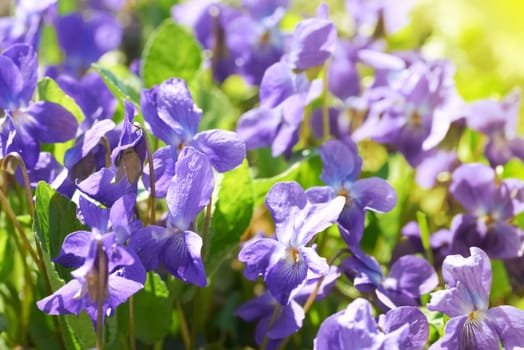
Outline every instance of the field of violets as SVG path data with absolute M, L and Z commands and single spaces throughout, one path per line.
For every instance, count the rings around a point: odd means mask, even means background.
M 507 62 L 520 51 L 503 40 L 522 6 L 513 0 L 506 3 L 445 0 L 450 15 L 429 1 L 344 0 L 323 2 L 296 0 L 157 0 L 21 0 L 0 2 L 0 250 L 0 349 L 283 349 L 524 349 L 524 138 L 519 135 L 522 73 L 508 73 Z M 508 22 L 485 29 L 475 26 L 483 16 L 500 19 L 500 11 L 508 13 Z M 471 14 L 470 22 L 456 13 Z

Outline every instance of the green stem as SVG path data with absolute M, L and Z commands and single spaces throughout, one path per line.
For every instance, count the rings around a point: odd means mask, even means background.
M 271 317 L 271 319 L 268 326 L 268 330 L 264 336 L 260 348 L 260 350 L 265 350 L 266 347 L 269 340 L 267 333 L 271 329 L 275 322 L 281 309 L 281 305 L 279 304 L 278 303 L 275 307 L 275 308 Z
M 110 145 L 108 140 L 104 135 L 100 140 L 101 142 L 104 146 L 106 151 L 105 154 L 105 166 L 106 168 L 110 168 L 111 166 L 111 150 Z
M 103 326 L 104 315 L 103 308 L 104 303 L 106 286 L 107 282 L 107 258 L 106 254 L 103 249 L 102 240 L 98 238 L 97 243 L 98 272 L 97 281 L 97 310 L 96 333 L 96 346 L 98 350 L 103 350 L 103 335 L 104 331 Z
M 32 219 L 34 216 L 34 208 L 32 192 L 25 163 L 21 157 L 18 153 L 10 153 L 2 160 L 2 170 L 6 171 L 10 160 L 15 159 L 22 172 L 24 184 L 25 193 L 27 198 L 29 212 Z
M 308 147 L 310 143 L 310 118 L 311 106 L 307 104 L 304 108 L 303 115 L 303 121 L 302 126 L 300 132 L 300 139 L 303 143 L 303 147 Z
M 197 331 L 200 325 L 200 311 L 202 296 L 201 289 L 199 288 L 195 291 L 195 295 L 193 300 L 192 315 L 191 339 L 191 343 L 193 347 L 196 341 L 196 337 Z M 202 244 L 201 255 L 204 256 L 206 255 L 207 243 L 209 234 L 209 230 L 211 215 L 211 209 L 212 205 L 211 200 L 206 207 L 206 210 L 204 222 L 204 226 L 202 230 Z
M 42 261 L 38 258 L 26 235 L 24 230 L 19 221 L 17 220 L 16 215 L 13 211 L 7 199 L 2 191 L 0 191 L 0 201 L 6 212 L 12 221 L 16 229 L 19 233 L 24 245 L 32 258 L 41 270 L 44 270 Z
M 177 312 L 178 319 L 180 323 L 180 330 L 184 347 L 186 350 L 190 350 L 191 348 L 191 337 L 183 309 L 178 299 L 175 296 L 175 304 Z
M 148 202 L 149 214 L 149 218 L 148 222 L 151 224 L 154 224 L 156 220 L 156 210 L 155 199 L 156 195 L 155 182 L 154 166 L 152 152 L 149 140 L 145 131 L 139 123 L 132 124 L 137 128 L 141 130 L 142 134 L 144 137 L 146 147 L 146 151 L 148 160 L 149 173 L 150 177 L 150 193 Z M 147 225 L 147 221 L 145 224 Z
M 27 254 L 24 245 L 20 242 L 19 238 L 16 234 L 14 237 L 14 241 L 17 249 L 20 253 L 21 257 L 21 262 L 23 270 L 23 276 L 24 276 L 22 289 L 23 295 L 21 298 L 22 309 L 21 313 L 21 317 L 19 318 L 20 328 L 19 334 L 20 334 L 19 340 L 20 344 L 24 344 L 27 345 L 27 341 L 26 336 L 28 332 L 29 314 L 29 308 L 32 301 L 29 295 L 28 291 L 34 289 L 32 278 L 26 259 Z M 6 230 L 10 230 L 13 228 L 9 225 Z M 6 219 L 3 216 L 2 219 Z
M 205 217 L 204 222 L 204 226 L 202 232 L 202 238 L 203 242 L 202 247 L 202 253 L 205 257 L 206 253 L 207 246 L 208 240 L 211 215 L 212 204 L 210 200 L 210 202 L 206 207 Z
M 136 350 L 136 340 L 135 333 L 134 312 L 134 299 L 132 294 L 129 299 L 129 337 L 130 349 L 132 350 Z

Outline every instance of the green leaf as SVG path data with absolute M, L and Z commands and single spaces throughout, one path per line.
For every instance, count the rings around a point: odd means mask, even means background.
M 75 101 L 62 90 L 54 80 L 48 77 L 45 77 L 38 82 L 38 89 L 39 99 L 43 101 L 47 101 L 55 103 L 60 105 L 74 115 L 79 123 L 85 119 L 84 115 L 82 111 Z
M 152 344 L 167 335 L 171 326 L 172 311 L 171 300 L 169 297 L 169 292 L 165 284 L 156 273 L 150 272 L 147 276 L 147 280 L 143 289 L 134 296 L 134 316 L 136 337 L 141 341 L 148 344 Z
M 63 15 L 76 11 L 78 6 L 75 0 L 59 0 L 58 3 L 58 14 Z
M 216 86 L 212 85 L 198 90 L 198 105 L 203 111 L 202 121 L 199 126 L 199 130 L 220 129 L 230 130 L 234 129 L 238 114 L 238 112 L 235 107 L 226 95 L 219 89 Z
M 390 156 L 386 164 L 387 168 L 387 180 L 392 186 L 397 194 L 397 204 L 390 212 L 384 213 L 377 213 L 377 222 L 380 229 L 380 233 L 378 241 L 373 254 L 381 263 L 388 263 L 391 257 L 391 255 L 400 235 L 401 228 L 406 222 L 408 217 L 413 217 L 410 211 L 410 195 L 414 189 L 414 171 L 407 163 L 405 159 L 399 152 Z
M 0 264 L 0 281 L 5 281 L 13 269 L 15 255 L 11 253 L 14 246 L 13 241 L 9 237 L 8 230 L 4 227 L 0 227 L 0 256 L 2 257 L 2 261 Z M 8 220 L 5 215 L 0 215 L 0 217 L 4 223 Z
M 431 247 L 430 242 L 430 234 L 426 215 L 421 211 L 417 211 L 416 215 L 417 217 L 417 221 L 420 231 L 422 244 L 427 258 L 431 265 L 432 263 L 433 265 L 433 256 Z
M 87 229 L 79 221 L 76 217 L 76 205 L 68 199 L 57 192 L 48 184 L 44 182 L 39 182 L 35 192 L 36 199 L 35 204 L 34 230 L 39 240 L 42 244 L 43 250 L 51 257 L 55 257 L 59 254 L 64 238 L 69 234 L 76 231 Z M 62 278 L 68 280 L 70 275 L 66 270 L 60 267 L 58 270 Z
M 206 266 L 208 269 L 208 274 L 211 275 L 226 256 L 238 246 L 240 238 L 249 225 L 253 212 L 254 206 L 253 188 L 247 160 L 245 160 L 240 166 L 230 171 L 225 173 L 218 189 L 218 197 L 211 219 L 209 234 L 208 247 L 206 259 Z
M 504 166 L 504 167 L 502 175 L 503 178 L 513 178 L 517 179 L 524 180 L 524 165 L 522 161 L 517 159 L 510 159 Z
M 41 33 L 41 42 L 39 46 L 39 54 L 38 52 L 39 61 L 48 65 L 59 65 L 62 59 L 62 55 L 59 47 L 55 28 L 51 25 L 43 25 Z
M 297 162 L 283 172 L 275 176 L 268 178 L 255 179 L 253 182 L 254 186 L 255 208 L 263 203 L 268 192 L 275 183 L 285 181 L 297 181 L 305 190 L 311 186 L 322 185 L 320 180 L 321 162 L 320 157 L 316 154 L 311 154 L 301 161 Z
M 506 269 L 502 260 L 491 259 L 492 271 L 492 288 L 490 296 L 490 301 L 492 305 L 496 305 L 503 304 L 506 296 L 511 295 L 512 291 L 511 285 L 508 277 Z
M 122 67 L 116 66 L 109 69 L 95 62 L 91 67 L 100 75 L 109 89 L 118 100 L 126 99 L 136 105 L 140 105 L 140 91 L 138 78 Z
M 174 77 L 183 79 L 188 82 L 199 72 L 202 61 L 202 49 L 191 33 L 183 27 L 174 23 L 171 19 L 166 19 L 150 37 L 145 46 L 142 56 L 142 71 L 145 87 L 150 88 L 155 85 L 159 84 L 168 79 Z

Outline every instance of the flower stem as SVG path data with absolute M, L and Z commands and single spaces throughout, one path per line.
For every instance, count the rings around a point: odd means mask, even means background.
M 134 317 L 134 300 L 133 295 L 129 297 L 129 338 L 130 348 L 131 350 L 135 350 L 136 348 L 135 328 Z
M 41 270 L 44 270 L 42 261 L 38 258 L 36 253 L 31 245 L 25 232 L 19 221 L 17 220 L 16 215 L 13 211 L 7 199 L 2 191 L 0 191 L 0 201 L 6 212 L 12 221 L 16 229 L 19 233 L 24 245 L 34 261 L 38 265 Z
M 206 253 L 207 245 L 209 233 L 209 229 L 211 217 L 211 213 L 212 205 L 211 200 L 210 202 L 206 207 L 205 217 L 204 222 L 204 226 L 202 232 L 202 238 L 203 242 L 202 247 L 202 253 L 205 257 Z
M 137 123 L 132 124 L 137 128 L 141 130 L 145 143 L 148 162 L 149 171 L 150 179 L 150 194 L 148 204 L 149 214 L 149 218 L 148 220 L 149 224 L 153 224 L 156 220 L 156 210 L 155 199 L 156 195 L 155 182 L 154 166 L 152 152 L 149 140 L 145 131 L 141 125 Z
M 180 303 L 178 299 L 175 296 L 175 303 L 177 311 L 177 315 L 179 320 L 180 326 L 180 330 L 184 347 L 186 350 L 190 350 L 191 348 L 191 338 L 188 327 L 184 312 Z
M 103 335 L 104 331 L 103 327 L 104 313 L 103 308 L 104 302 L 104 298 L 106 286 L 108 276 L 107 275 L 107 258 L 106 254 L 103 249 L 102 240 L 98 238 L 97 243 L 98 274 L 97 281 L 97 310 L 96 333 L 96 346 L 98 350 L 103 350 Z
M 27 271 L 26 276 L 27 283 L 32 284 L 31 278 L 29 274 L 29 270 L 25 261 L 25 250 L 27 250 L 43 275 L 49 293 L 53 293 L 53 290 L 47 270 L 44 262 L 42 249 L 39 243 L 36 244 L 38 255 L 34 250 L 22 226 L 18 220 L 4 193 L 3 189 L 7 190 L 7 186 L 5 180 L 7 160 L 9 157 L 5 157 L 2 161 L 2 173 L 4 177 L 4 183 L 5 187 L 0 191 L 0 201 L 6 213 L 12 221 L 22 240 L 23 245 L 21 245 L 15 237 L 15 241 L 22 255 L 22 259 L 24 266 Z M 22 171 L 24 175 L 24 181 L 26 185 L 26 195 L 28 196 L 28 204 L 31 215 L 33 218 L 34 208 L 32 201 L 32 195 L 30 191 L 29 181 L 27 177 L 27 173 L 24 161 L 16 154 L 14 153 L 9 155 L 19 160 L 18 165 L 22 167 Z M 53 317 L 53 322 L 55 326 L 61 349 L 67 349 L 63 337 L 60 323 L 58 319 Z
M 110 145 L 108 140 L 104 135 L 100 140 L 101 142 L 104 146 L 106 151 L 105 154 L 105 166 L 106 168 L 110 168 L 111 166 L 111 150 Z
M 199 315 L 201 314 L 200 310 L 202 298 L 202 293 L 199 287 L 195 292 L 193 300 L 192 310 L 191 341 L 191 346 L 194 347 L 196 340 L 197 329 L 199 328 L 200 320 Z M 205 257 L 206 253 L 209 230 L 211 215 L 211 209 L 212 205 L 211 200 L 206 207 L 205 217 L 204 222 L 204 226 L 202 229 L 202 244 L 201 255 Z
M 25 193 L 27 198 L 29 213 L 32 219 L 34 216 L 34 208 L 32 192 L 25 163 L 19 154 L 14 152 L 9 154 L 2 160 L 2 170 L 7 172 L 7 167 L 11 159 L 15 159 L 22 172 L 24 184 Z
M 265 350 L 266 347 L 269 340 L 267 333 L 269 332 L 276 321 L 276 320 L 281 309 L 281 305 L 279 304 L 278 303 L 275 307 L 275 308 L 271 317 L 266 334 L 265 334 L 261 344 L 260 346 L 260 350 Z

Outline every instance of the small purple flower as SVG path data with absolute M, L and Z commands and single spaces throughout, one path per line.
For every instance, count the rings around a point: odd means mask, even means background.
M 44 0 L 40 1 L 22 0 L 16 1 L 15 15 L 11 17 L 4 17 L 0 18 L 0 49 L 7 49 L 10 45 L 23 43 L 28 44 L 35 48 L 39 46 L 40 32 L 43 24 L 51 20 L 56 11 L 57 0 Z
M 504 349 L 516 349 L 524 346 L 524 312 L 512 306 L 499 306 L 488 309 L 489 305 L 489 297 L 492 280 L 492 273 L 489 259 L 485 252 L 478 247 L 470 247 L 471 257 L 465 258 L 460 255 L 449 255 L 443 262 L 442 273 L 447 285 L 447 289 L 432 293 L 430 302 L 426 307 L 432 311 L 440 311 L 452 318 L 446 324 L 444 336 L 429 349 L 499 349 L 501 342 Z
M 438 151 L 424 159 L 416 168 L 416 181 L 422 188 L 432 188 L 439 182 L 449 181 L 451 171 L 458 165 L 459 161 L 455 152 Z
M 393 144 L 413 167 L 418 166 L 422 160 L 431 155 L 430 149 L 436 146 L 445 136 L 452 122 L 461 118 L 465 113 L 462 100 L 458 95 L 454 86 L 453 75 L 454 68 L 449 61 L 436 61 L 426 62 L 418 58 L 405 69 L 392 69 L 379 75 L 375 85 L 365 91 L 361 98 L 367 104 L 369 112 L 366 119 L 360 128 L 356 130 L 352 136 L 356 142 L 369 137 L 377 142 Z
M 308 75 L 313 68 L 321 66 L 331 55 L 335 49 L 337 40 L 336 28 L 333 23 L 327 19 L 327 8 L 321 5 L 318 10 L 318 17 L 301 21 L 296 27 L 288 50 L 279 62 L 272 65 L 265 71 L 260 87 L 260 107 L 246 113 L 240 118 L 237 129 L 240 136 L 246 143 L 248 149 L 268 146 L 272 146 L 272 153 L 275 157 L 282 154 L 289 155 L 293 147 L 298 141 L 298 133 L 303 120 L 303 112 L 306 105 L 320 95 L 322 87 L 321 80 L 312 81 Z
M 259 346 L 266 335 L 268 339 L 267 349 L 277 348 L 279 343 L 285 338 L 296 332 L 301 328 L 304 317 L 304 311 L 299 303 L 305 303 L 308 298 L 316 287 L 320 278 L 324 278 L 317 292 L 316 301 L 321 300 L 326 297 L 334 286 L 336 280 L 340 275 L 337 268 L 332 266 L 326 276 L 308 279 L 302 287 L 296 289 L 288 304 L 284 305 L 280 305 L 274 297 L 267 291 L 255 298 L 244 303 L 236 310 L 235 314 L 247 322 L 258 321 L 255 333 L 255 341 Z M 280 308 L 275 318 L 271 327 L 269 327 L 276 307 Z
M 285 11 L 284 7 L 274 7 L 278 4 L 267 4 L 267 1 L 260 1 L 252 4 L 252 10 L 247 14 L 242 14 L 226 24 L 225 31 L 225 39 L 229 48 L 234 56 L 240 74 L 245 78 L 248 83 L 255 85 L 259 85 L 267 68 L 278 61 L 279 61 L 284 51 L 284 36 L 278 27 Z M 263 12 L 257 7 L 266 6 Z M 265 16 L 260 16 L 264 12 L 268 14 Z
M 140 222 L 134 217 L 133 208 L 135 201 L 135 196 L 124 196 L 115 202 L 111 209 L 100 208 L 83 197 L 80 197 L 78 214 L 84 223 L 90 227 L 92 231 L 77 231 L 70 234 L 64 239 L 60 253 L 53 261 L 69 268 L 77 268 L 71 273 L 74 278 L 51 295 L 37 302 L 39 309 L 52 315 L 65 314 L 73 314 L 78 315 L 81 310 L 85 310 L 96 327 L 98 303 L 103 301 L 103 317 L 112 315 L 118 305 L 126 301 L 128 297 L 135 293 L 142 288 L 146 278 L 145 270 L 137 256 L 123 245 L 130 233 L 140 227 Z
M 365 210 L 372 210 L 378 212 L 388 212 L 395 206 L 397 198 L 394 190 L 384 179 L 374 177 L 357 180 L 362 167 L 362 159 L 358 154 L 357 146 L 350 140 L 344 142 L 337 140 L 330 140 L 320 147 L 319 151 L 323 166 L 321 178 L 329 187 L 315 187 L 308 189 L 307 194 L 310 199 L 319 202 L 330 200 L 338 195 L 343 196 L 346 200 L 344 208 L 338 220 L 339 224 L 346 230 L 341 230 L 342 236 L 348 245 L 354 246 L 359 244 L 364 230 Z
M 137 129 L 132 123 L 135 110 L 132 104 L 128 101 L 124 101 L 124 119 L 120 136 L 118 143 L 111 153 L 111 167 L 104 167 L 90 175 L 85 179 L 77 183 L 78 189 L 105 205 L 110 206 L 114 203 L 114 201 L 125 194 L 136 193 L 138 180 L 142 173 L 142 169 L 146 154 L 146 148 L 144 136 L 141 129 Z
M 390 269 L 389 275 L 385 277 L 382 270 L 375 259 L 362 252 L 360 248 L 352 248 L 353 256 L 345 259 L 342 264 L 342 269 L 349 275 L 354 277 L 354 284 L 356 288 L 363 292 L 368 292 L 374 289 L 379 300 L 386 308 L 394 309 L 399 306 L 416 306 L 420 304 L 420 297 L 432 291 L 438 284 L 438 278 L 436 273 L 432 266 L 424 259 L 413 255 L 407 255 L 400 258 L 393 263 Z
M 168 272 L 184 281 L 205 288 L 207 281 L 201 256 L 202 238 L 197 234 L 189 229 L 197 214 L 209 203 L 214 186 L 213 172 L 206 156 L 189 145 L 183 149 L 176 164 L 175 174 L 167 191 L 168 216 L 166 221 L 167 227 L 162 227 L 153 225 L 145 227 L 132 235 L 129 245 L 139 256 L 147 270 L 155 269 L 162 264 Z
M 302 326 L 304 316 L 304 310 L 298 302 L 292 299 L 285 305 L 280 305 L 276 299 L 267 291 L 261 295 L 241 305 L 236 311 L 236 315 L 248 322 L 258 321 L 255 332 L 255 340 L 258 345 L 262 343 L 265 336 L 267 336 L 269 348 L 277 348 L 277 345 L 285 338 L 297 332 Z M 276 306 L 280 308 L 272 324 L 271 324 Z M 271 346 L 273 344 L 276 346 Z
M 154 136 L 165 142 L 168 146 L 161 148 L 154 153 L 153 158 L 156 186 L 156 196 L 164 197 L 173 176 L 178 155 L 183 146 L 191 146 L 205 154 L 211 165 L 219 172 L 225 172 L 238 166 L 245 157 L 245 145 L 234 132 L 215 129 L 198 132 L 198 128 L 202 114 L 201 110 L 194 104 L 191 94 L 183 80 L 179 79 L 170 79 L 150 89 L 141 91 L 141 106 L 146 126 Z M 146 168 L 144 176 L 144 185 L 149 189 L 149 173 Z
M 11 152 L 15 152 L 21 155 L 28 169 L 32 168 L 38 160 L 40 151 L 40 142 L 45 143 L 65 142 L 75 136 L 78 124 L 74 116 L 60 105 L 46 101 L 42 101 L 31 103 L 31 99 L 36 88 L 37 80 L 37 55 L 31 46 L 24 44 L 16 44 L 3 51 L 0 55 L 0 106 L 5 112 L 5 117 L 0 120 L 0 158 Z
M 518 158 L 524 161 L 524 139 L 517 136 L 518 118 L 521 99 L 521 95 L 520 90 L 515 90 L 510 93 L 500 102 L 494 100 L 488 99 L 476 101 L 469 105 L 470 112 L 468 115 L 467 124 L 473 129 L 481 132 L 489 137 L 489 142 L 486 144 L 484 152 L 491 166 L 503 165 L 508 162 L 511 158 Z
M 290 49 L 283 59 L 293 71 L 304 71 L 314 67 L 322 65 L 335 51 L 337 40 L 337 35 L 335 26 L 333 22 L 327 18 L 327 6 L 323 3 L 317 10 L 317 17 L 305 19 L 298 23 L 294 30 L 290 45 Z
M 65 196 L 71 197 L 76 189 L 76 184 L 86 179 L 92 174 L 109 165 L 108 155 L 111 150 L 118 143 L 121 132 L 116 127 L 115 123 L 110 119 L 103 119 L 96 122 L 84 132 L 77 137 L 73 146 L 67 150 L 64 156 L 64 164 L 65 168 L 52 186 Z
M 321 325 L 314 341 L 314 350 L 321 350 L 380 349 L 405 349 L 422 350 L 427 340 L 429 329 L 425 316 L 417 308 L 408 306 L 389 311 L 386 315 L 381 315 L 377 324 L 371 313 L 371 304 L 362 298 L 358 298 L 348 305 L 346 309 L 328 317 Z
M 80 126 L 81 130 L 85 131 L 93 125 L 97 121 L 105 119 L 111 119 L 118 103 L 97 72 L 89 72 L 83 76 L 78 80 L 71 76 L 63 74 L 59 76 L 56 80 L 58 84 L 64 91 L 68 95 L 73 98 L 82 111 L 85 117 Z
M 116 245 L 114 233 L 98 235 L 83 231 L 78 231 L 65 238 L 63 249 L 70 251 L 73 250 L 84 258 L 83 264 L 71 273 L 74 278 L 51 295 L 37 302 L 38 309 L 51 315 L 72 314 L 78 315 L 84 309 L 96 327 L 98 312 L 98 303 L 103 302 L 103 318 L 113 314 L 117 306 L 124 302 L 132 295 L 143 288 L 145 280 L 145 272 L 138 259 L 124 247 Z M 124 271 L 130 269 L 131 273 Z M 135 267 L 138 262 L 139 268 Z
M 302 188 L 295 182 L 282 182 L 273 186 L 266 198 L 266 204 L 274 220 L 276 231 L 276 239 L 262 238 L 246 244 L 239 253 L 239 260 L 245 263 L 244 275 L 249 279 L 256 280 L 261 275 L 274 298 L 282 305 L 286 305 L 290 299 L 293 290 L 304 283 L 307 278 L 326 274 L 329 268 L 325 259 L 320 257 L 314 249 L 307 244 L 314 239 L 316 234 L 333 224 L 341 211 L 345 200 L 341 196 L 325 203 L 316 204 L 308 202 L 307 197 Z
M 235 62 L 237 57 L 233 54 L 228 46 L 228 41 L 226 27 L 242 14 L 239 10 L 225 5 L 216 0 L 196 0 L 174 5 L 171 11 L 172 17 L 175 22 L 183 24 L 192 28 L 195 36 L 202 46 L 211 53 L 209 61 L 207 63 L 212 69 L 214 79 L 219 82 L 223 82 L 229 76 L 236 73 L 238 69 L 237 63 Z
M 342 100 L 344 100 L 352 96 L 358 96 L 361 91 L 360 75 L 357 69 L 358 53 L 361 48 L 360 44 L 341 39 L 340 39 L 333 53 L 333 57 L 328 67 L 328 80 L 329 90 L 336 96 Z
M 508 221 L 522 211 L 522 202 L 516 194 L 523 191 L 524 185 L 522 181 L 509 179 L 503 180 L 499 184 L 494 170 L 488 166 L 481 164 L 463 164 L 452 173 L 452 182 L 450 186 L 450 191 L 453 196 L 465 209 L 466 213 L 455 216 L 451 225 L 451 231 L 453 235 L 452 243 L 450 248 L 452 253 L 466 254 L 470 246 L 479 246 L 491 257 L 504 259 L 521 256 L 520 249 L 524 233 L 518 227 Z
M 65 69 L 71 74 L 75 76 L 80 76 L 90 67 L 91 63 L 95 62 L 105 53 L 118 47 L 122 39 L 122 29 L 120 25 L 113 16 L 102 12 L 96 12 L 90 18 L 85 18 L 79 13 L 73 13 L 57 18 L 55 22 L 55 26 L 59 45 L 65 53 L 66 60 L 64 64 Z
M 409 13 L 416 1 L 408 0 L 398 1 L 394 3 L 386 0 L 346 0 L 346 9 L 353 19 L 357 32 L 362 35 L 381 34 L 379 35 L 389 34 L 393 34 L 408 24 L 410 20 Z M 376 32 L 381 29 L 383 32 Z

